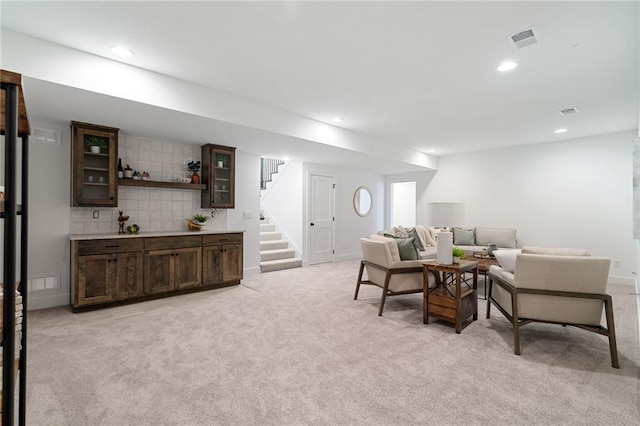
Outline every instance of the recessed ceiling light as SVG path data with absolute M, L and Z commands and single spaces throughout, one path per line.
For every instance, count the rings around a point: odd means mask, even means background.
M 564 133 L 568 131 L 566 128 L 559 128 L 554 131 L 554 133 L 559 134 Z
M 343 119 L 339 117 L 335 117 L 330 120 L 334 123 L 340 123 L 344 120 Z
M 133 55 L 133 51 L 123 46 L 113 46 L 111 49 L 112 53 L 122 57 L 132 57 Z
M 497 67 L 497 71 L 502 72 L 507 72 L 513 70 L 519 65 L 515 62 L 511 61 L 506 61 L 502 63 Z

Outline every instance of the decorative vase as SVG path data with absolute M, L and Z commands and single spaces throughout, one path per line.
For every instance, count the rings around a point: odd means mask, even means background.
M 90 146 L 90 149 L 91 153 L 100 153 L 101 148 L 99 147 L 101 146 Z
M 198 184 L 200 183 L 200 177 L 197 172 L 193 172 L 192 176 L 191 177 L 191 183 Z
M 218 168 L 222 168 L 223 166 L 223 161 L 217 161 L 217 166 Z
M 453 259 L 453 264 L 456 264 L 460 263 L 461 258 L 459 257 L 454 256 Z

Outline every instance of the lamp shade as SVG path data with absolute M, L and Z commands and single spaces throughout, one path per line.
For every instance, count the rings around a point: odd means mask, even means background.
M 465 207 L 464 203 L 458 202 L 432 202 L 428 204 L 428 224 L 435 227 L 444 227 L 463 226 L 465 222 Z

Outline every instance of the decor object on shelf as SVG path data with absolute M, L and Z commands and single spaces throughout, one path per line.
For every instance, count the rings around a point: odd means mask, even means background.
M 123 168 L 121 159 L 119 157 L 118 161 L 118 165 L 117 174 L 118 178 L 123 178 L 124 176 L 124 168 Z
M 107 142 L 104 137 L 93 135 L 85 135 L 85 142 L 89 148 L 92 153 L 100 153 L 102 148 L 107 148 L 108 146 Z
M 196 224 L 198 225 L 205 226 L 206 222 L 208 219 L 208 217 L 203 215 L 197 214 L 195 214 L 191 220 Z
M 463 249 L 454 246 L 452 250 L 453 259 L 453 263 L 459 263 L 461 259 L 463 259 L 465 256 L 465 252 Z
M 216 157 L 217 167 L 221 168 L 225 167 L 224 166 L 225 155 L 219 154 Z
M 187 221 L 188 229 L 191 231 L 200 231 L 202 228 L 204 226 L 197 223 L 193 220 L 191 219 L 187 219 Z
M 133 178 L 133 171 L 129 164 L 127 164 L 125 169 L 124 170 L 124 178 L 128 178 L 129 179 Z
M 135 224 L 134 224 L 127 227 L 128 232 L 132 234 L 136 234 L 138 233 L 140 229 L 139 225 Z
M 192 172 L 191 181 L 191 182 L 195 184 L 199 184 L 200 182 L 200 176 L 198 175 L 198 171 L 199 171 L 201 167 L 201 163 L 198 159 L 198 161 L 189 161 L 187 167 L 188 165 L 188 169 Z
M 119 229 L 118 233 L 120 234 L 124 234 L 124 226 L 125 222 L 129 219 L 129 216 L 127 215 L 123 215 L 123 211 L 119 211 L 118 221 L 119 223 Z
M 437 263 L 442 264 L 447 264 L 449 265 L 453 263 L 453 233 L 445 231 L 437 232 L 437 242 L 436 255 Z

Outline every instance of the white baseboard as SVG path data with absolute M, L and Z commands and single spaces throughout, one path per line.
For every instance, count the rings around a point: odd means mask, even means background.
M 28 298 L 27 311 L 50 308 L 54 307 L 70 305 L 70 297 L 69 293 L 62 294 L 48 295 L 43 292 L 30 292 Z
M 246 276 L 251 276 L 258 275 L 260 272 L 260 268 L 258 267 L 253 267 L 251 268 L 247 268 L 243 269 L 243 275 Z
M 634 278 L 618 276 L 611 275 L 609 276 L 608 277 L 608 282 L 614 284 L 620 284 L 632 286 L 632 287 L 635 286 L 635 280 Z

